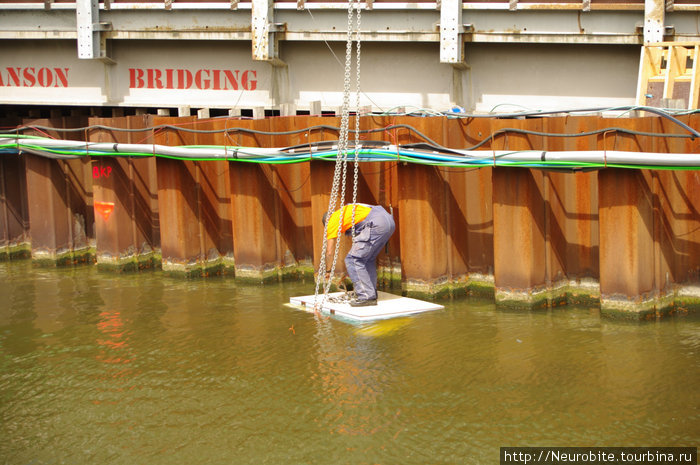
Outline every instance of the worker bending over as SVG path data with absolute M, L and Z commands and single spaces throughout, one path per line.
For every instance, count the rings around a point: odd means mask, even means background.
M 350 305 L 354 307 L 377 305 L 377 281 L 376 258 L 395 230 L 395 223 L 392 216 L 382 207 L 357 203 L 355 210 L 355 232 L 352 238 L 352 246 L 345 259 L 346 268 L 355 290 L 356 298 L 350 301 Z M 337 239 L 339 231 L 349 237 L 352 235 L 352 226 L 353 204 L 343 206 L 342 221 L 340 209 L 334 212 L 328 217 L 327 211 L 323 217 L 323 224 L 327 226 L 327 237 L 326 264 L 332 263 Z M 330 273 L 331 269 L 327 264 L 326 274 Z

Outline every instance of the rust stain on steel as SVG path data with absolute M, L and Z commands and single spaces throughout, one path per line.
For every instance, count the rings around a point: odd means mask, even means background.
M 148 255 L 148 260 L 142 260 L 140 266 L 150 266 L 150 256 L 159 246 L 159 235 L 156 229 L 157 215 L 157 188 L 156 183 L 151 181 L 150 171 L 155 171 L 155 159 L 114 158 L 110 157 L 95 157 L 92 161 L 92 173 L 95 201 L 114 203 L 114 210 L 107 220 L 95 214 L 96 236 L 96 251 L 98 264 L 102 262 L 120 267 L 120 258 L 138 258 L 144 255 Z M 142 138 L 148 133 L 135 133 L 102 129 L 90 131 L 90 141 L 127 143 L 135 139 L 134 134 L 140 134 Z M 91 118 L 89 124 L 120 128 L 145 127 L 145 118 L 131 116 L 114 118 Z
M 192 242 L 191 238 L 198 236 L 197 225 L 195 210 L 191 207 L 192 201 L 186 202 L 183 195 L 191 195 L 195 191 L 190 175 L 183 178 L 191 182 L 184 184 L 180 172 L 184 167 L 178 161 L 161 158 L 157 158 L 156 163 L 160 233 L 163 264 L 166 268 L 169 263 L 185 265 L 196 260 L 199 253 L 199 243 L 195 242 L 196 248 L 187 244 Z M 154 144 L 173 145 L 182 145 L 185 141 L 172 129 L 153 130 L 147 141 Z M 153 127 L 175 123 L 180 118 L 154 117 L 151 122 Z M 187 192 L 183 193 L 183 188 L 187 188 Z M 191 144 L 194 140 L 190 140 L 186 142 Z
M 494 253 L 494 282 L 497 290 L 527 292 L 544 288 L 551 282 L 549 278 L 547 231 L 545 204 L 546 193 L 544 176 L 541 170 L 504 167 L 494 168 L 493 177 Z M 544 137 L 514 132 L 506 132 L 494 138 L 492 148 L 496 150 L 542 150 L 544 146 Z M 510 128 L 542 131 L 542 120 L 491 120 L 492 135 Z
M 378 266 L 381 273 L 387 270 L 396 274 L 401 267 L 401 230 L 398 226 L 401 220 L 398 190 L 399 185 L 398 178 L 398 162 L 373 163 L 361 163 L 360 168 L 361 173 L 358 200 L 365 203 L 377 204 L 383 206 L 388 212 L 392 214 L 396 225 L 396 229 L 385 249 L 378 257 Z M 361 130 L 367 130 L 385 127 L 394 124 L 392 117 L 370 115 L 360 118 Z M 392 142 L 393 132 L 379 131 L 360 135 L 362 140 L 372 140 Z M 352 136 L 354 140 L 354 132 Z
M 217 161 L 200 161 L 196 163 L 199 168 L 198 176 L 199 194 L 198 203 L 200 223 L 202 224 L 203 246 L 201 253 L 210 261 L 215 260 L 220 257 L 233 257 L 232 212 L 231 213 L 229 164 Z M 223 136 L 212 133 L 195 133 L 195 141 L 197 145 L 223 145 Z M 221 121 L 205 120 L 197 120 L 194 127 L 199 130 L 209 131 L 219 129 Z
M 276 207 L 277 225 L 280 247 L 279 258 L 284 266 L 291 266 L 300 263 L 311 265 L 313 260 L 312 237 L 311 185 L 310 178 L 311 174 L 310 163 L 300 163 L 296 164 L 277 165 L 271 168 L 276 184 Z M 308 117 L 297 117 L 293 118 L 277 118 L 270 120 L 270 128 L 274 131 L 292 131 L 297 125 L 301 128 L 308 127 Z M 287 136 L 275 136 L 272 141 L 275 146 L 283 147 L 309 143 L 309 134 L 305 132 L 291 134 Z
M 463 271 L 485 275 L 493 275 L 493 224 L 492 191 L 492 167 L 478 169 L 470 168 L 440 168 L 449 189 L 452 215 L 451 228 L 453 240 L 453 255 L 458 258 L 453 261 L 453 274 L 458 275 Z M 445 137 L 445 145 L 450 147 L 469 148 L 490 136 L 490 122 L 486 119 L 453 119 L 444 121 Z M 488 152 L 484 151 L 484 156 L 488 157 Z
M 450 215 L 446 208 L 447 187 L 437 168 L 429 166 L 410 164 L 406 165 L 400 164 L 398 168 L 399 194 L 399 207 L 402 213 L 399 224 L 401 231 L 401 260 L 404 279 L 408 282 L 414 281 L 430 285 L 450 279 L 450 261 L 448 232 L 450 228 Z M 400 117 L 396 122 L 410 124 L 426 136 L 439 144 L 443 143 L 442 119 L 422 118 L 417 120 Z M 423 142 L 422 137 L 406 130 L 400 130 L 395 137 L 402 143 Z
M 653 173 L 658 182 L 656 195 L 658 199 L 658 207 L 655 218 L 659 233 L 659 247 L 663 263 L 667 263 L 671 282 L 662 272 L 660 278 L 662 287 L 666 287 L 670 284 L 696 283 L 700 282 L 700 177 L 696 171 L 659 171 Z
M 548 239 L 551 248 L 552 258 L 550 265 L 552 272 L 549 277 L 555 282 L 557 278 L 555 270 L 557 264 L 561 267 L 562 277 L 574 280 L 585 278 L 598 279 L 598 198 L 597 173 L 547 173 L 549 188 L 547 197 L 548 221 Z M 546 132 L 574 134 L 595 130 L 597 126 L 596 118 L 586 117 L 547 118 L 544 124 Z M 595 136 L 575 137 L 577 138 L 547 137 L 546 150 L 584 150 L 596 141 Z
M 95 203 L 106 202 L 114 204 L 114 209 L 107 219 L 99 215 L 95 215 L 97 258 L 98 264 L 104 261 L 112 263 L 121 257 L 135 254 L 136 246 L 133 242 L 133 225 L 131 212 L 129 172 L 128 160 L 109 157 L 99 157 L 92 161 Z
M 544 200 L 541 195 L 544 179 L 541 171 L 512 168 L 496 168 L 493 173 L 494 253 L 494 278 L 496 289 L 525 291 L 546 287 L 545 258 Z
M 542 129 L 542 119 L 492 119 L 490 122 L 493 139 L 485 148 L 496 150 L 542 150 L 545 145 L 544 136 L 529 134 L 513 131 L 507 129 L 541 131 Z
M 652 137 L 614 131 L 612 128 L 620 128 L 642 132 L 652 132 L 653 118 L 618 118 L 614 119 L 604 118 L 598 118 L 598 129 L 611 129 L 597 136 L 597 150 L 615 150 L 644 151 L 651 148 L 652 141 Z
M 230 176 L 234 253 L 237 272 L 249 273 L 249 277 L 263 277 L 263 273 L 280 268 L 295 266 L 298 259 L 306 260 L 308 252 L 305 248 L 305 222 L 308 218 L 308 207 L 303 207 L 305 186 L 308 181 L 308 176 L 304 180 L 304 168 L 299 166 L 281 167 L 232 162 L 229 167 Z M 286 145 L 281 137 L 264 134 L 247 133 L 233 130 L 231 135 L 241 142 L 245 140 L 250 142 L 241 145 L 268 147 L 276 145 Z M 254 129 L 258 131 L 270 132 L 271 126 L 278 122 L 268 119 L 248 121 L 227 120 L 227 127 Z
M 89 239 L 94 238 L 94 213 L 92 209 L 92 185 L 90 179 L 90 168 L 88 159 L 62 160 L 37 159 L 40 157 L 27 157 L 27 170 L 28 208 L 33 255 L 62 264 L 68 264 L 89 259 Z M 87 119 L 80 117 L 64 117 L 47 120 L 27 120 L 23 124 L 48 126 L 57 128 L 86 126 Z M 83 134 L 48 131 L 60 138 L 80 139 Z
M 26 171 L 24 157 L 12 155 L 4 155 L 0 160 L 0 259 L 24 258 L 28 252 L 30 237 L 27 203 Z M 6 247 L 3 253 L 2 247 Z
M 92 232 L 92 204 L 87 205 L 83 171 L 85 160 L 72 160 L 66 161 L 52 160 L 35 156 L 27 156 L 27 173 L 28 207 L 33 256 L 54 260 L 66 258 L 66 265 L 73 261 L 73 257 L 64 255 L 83 251 L 87 253 L 88 241 L 88 232 Z M 89 257 L 80 257 L 81 262 Z
M 226 179 L 227 168 L 218 162 L 202 161 L 177 161 L 173 164 L 159 158 L 157 162 L 161 241 L 164 268 L 168 268 L 169 263 L 185 266 L 188 273 L 200 267 L 206 273 L 219 271 L 222 256 L 227 254 L 233 248 L 225 242 L 231 235 L 228 231 L 228 185 Z M 180 131 L 175 128 L 167 128 L 155 134 L 154 143 L 170 145 L 190 145 L 208 141 L 207 136 L 189 132 Z M 154 118 L 153 125 L 166 124 L 195 127 L 208 124 L 199 122 L 193 117 L 182 118 Z
M 196 194 L 196 183 L 192 175 L 194 169 L 193 162 L 158 158 L 156 162 L 157 172 L 162 257 L 164 269 L 168 269 L 172 266 L 195 267 L 200 259 L 199 223 L 197 215 Z
M 276 194 L 273 185 L 270 181 L 270 167 L 254 164 L 240 163 L 230 168 L 234 253 L 237 273 L 244 269 L 251 269 L 262 273 L 266 268 L 278 266 L 278 248 L 275 224 L 275 201 Z
M 622 297 L 633 300 L 654 292 L 654 258 L 653 215 L 650 188 L 641 172 L 630 170 L 608 168 L 599 172 L 600 270 L 600 281 L 601 297 Z

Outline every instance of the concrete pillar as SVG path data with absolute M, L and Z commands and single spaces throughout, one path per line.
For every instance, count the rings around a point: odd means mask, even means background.
M 22 259 L 31 257 L 31 247 L 29 231 L 29 223 L 27 207 L 27 192 L 24 160 L 21 156 L 3 155 L 0 159 L 0 261 Z

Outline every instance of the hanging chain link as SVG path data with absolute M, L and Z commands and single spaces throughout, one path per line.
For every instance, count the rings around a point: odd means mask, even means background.
M 355 163 L 353 196 L 352 229 L 354 236 L 355 214 L 358 178 L 359 141 L 360 63 L 360 0 L 350 0 L 348 4 L 348 17 L 344 81 L 343 104 L 341 112 L 341 123 L 333 182 L 327 211 L 329 215 L 336 210 L 336 202 L 339 198 L 339 209 L 341 214 L 336 237 L 340 239 L 344 203 L 347 173 L 347 161 L 349 126 L 349 116 L 351 85 L 352 51 L 352 36 L 354 11 L 357 7 L 357 22 L 356 27 L 357 47 L 356 70 L 356 109 L 355 132 Z M 328 222 L 325 223 L 319 268 L 316 280 L 314 302 L 314 309 L 317 310 L 323 307 L 332 282 L 330 278 L 334 274 L 338 256 L 340 241 L 336 240 L 329 280 L 325 280 L 326 260 L 326 251 L 328 243 L 327 232 Z M 319 287 L 323 283 L 323 298 L 319 306 Z M 338 197 L 338 185 L 342 185 L 340 195 Z
M 360 97 L 361 95 L 360 80 L 361 46 L 360 32 L 361 22 L 361 11 L 358 0 L 357 9 L 356 38 L 356 93 L 355 110 L 356 108 L 355 119 L 354 170 L 353 192 L 352 205 L 353 203 L 352 214 L 352 236 L 355 237 L 355 222 L 357 194 L 359 167 L 360 141 Z

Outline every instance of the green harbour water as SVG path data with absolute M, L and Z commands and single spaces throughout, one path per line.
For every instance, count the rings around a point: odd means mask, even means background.
M 314 293 L 311 281 L 260 285 L 242 284 L 231 278 L 177 279 L 158 272 L 113 275 L 89 266 L 62 269 L 34 267 L 30 261 L 0 263 L 0 464 L 24 465 L 35 464 L 107 465 L 126 464 L 498 464 L 500 446 L 697 446 L 700 441 L 700 317 L 691 315 L 639 323 L 601 318 L 598 309 L 567 307 L 536 311 L 499 310 L 488 300 L 463 299 L 444 302 L 446 309 L 412 317 L 353 325 L 285 306 L 290 297 Z

